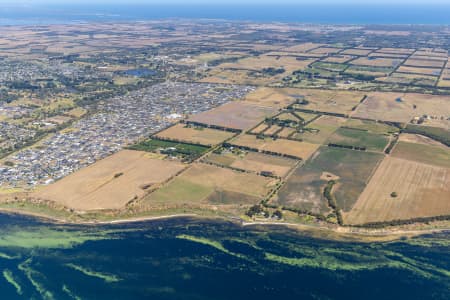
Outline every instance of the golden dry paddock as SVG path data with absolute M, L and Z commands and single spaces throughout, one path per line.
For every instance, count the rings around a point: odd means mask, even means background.
M 233 101 L 235 102 L 230 102 L 214 109 L 190 116 L 188 120 L 194 122 L 210 125 L 214 125 L 227 128 L 243 130 L 251 128 L 260 122 L 266 117 L 273 115 L 277 110 L 276 108 L 259 105 L 255 103 L 244 101 Z
M 404 220 L 413 218 L 437 216 L 450 214 L 450 202 L 448 196 L 450 193 L 450 169 L 392 157 L 386 157 L 378 168 L 365 189 L 350 212 L 343 215 L 347 224 L 361 224 L 375 222 L 383 222 L 395 220 Z
M 450 104 L 449 106 L 450 96 L 430 95 L 410 93 L 373 92 L 368 94 L 367 98 L 363 103 L 359 105 L 353 116 L 358 117 L 376 120 L 407 123 L 415 117 L 420 117 L 424 115 L 428 115 L 431 123 L 437 126 L 446 128 L 450 123 L 447 119 L 450 114 Z
M 57 203 L 73 209 L 82 211 L 106 209 L 120 209 L 136 197 L 141 197 L 146 193 L 145 189 L 151 188 L 167 180 L 185 168 L 185 165 L 175 161 L 170 161 L 152 158 L 151 154 L 144 152 L 127 150 L 123 150 L 76 172 L 48 186 L 43 187 L 32 194 L 32 197 L 53 201 Z
M 183 142 L 194 143 L 210 146 L 218 144 L 234 136 L 234 133 L 225 131 L 208 128 L 192 126 L 180 123 L 166 129 L 162 131 L 155 135 L 156 137 L 166 139 L 179 141 Z
M 314 152 L 318 149 L 319 145 L 305 142 L 295 141 L 284 139 L 277 139 L 275 140 L 271 138 L 260 139 L 253 135 L 244 134 L 239 136 L 231 141 L 230 143 L 237 146 L 247 147 L 260 150 L 258 151 L 268 151 L 286 155 L 290 155 L 304 160 L 308 159 Z

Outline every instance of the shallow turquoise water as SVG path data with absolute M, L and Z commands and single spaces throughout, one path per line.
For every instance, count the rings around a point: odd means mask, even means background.
M 450 261 L 449 234 L 445 233 L 387 243 L 364 243 L 326 240 L 280 228 L 245 228 L 229 223 L 184 219 L 146 222 L 112 226 L 65 226 L 49 224 L 24 217 L 0 214 L 0 289 L 1 299 L 449 299 L 450 283 Z

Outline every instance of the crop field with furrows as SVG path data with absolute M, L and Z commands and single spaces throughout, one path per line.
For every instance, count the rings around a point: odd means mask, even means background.
M 308 159 L 317 149 L 319 145 L 310 143 L 290 140 L 278 138 L 279 139 L 267 138 L 259 138 L 253 135 L 244 134 L 230 141 L 231 144 L 241 147 L 271 152 L 283 155 L 287 155 L 295 157 L 304 160 Z
M 325 142 L 346 120 L 346 119 L 339 117 L 323 115 L 318 118 L 303 128 L 303 132 L 299 133 L 295 133 L 291 138 L 300 139 L 304 141 L 315 144 L 321 144 Z
M 234 136 L 234 133 L 225 131 L 202 127 L 197 127 L 180 123 L 165 130 L 155 135 L 157 137 L 163 139 L 175 140 L 185 142 L 192 143 L 196 143 L 209 146 L 215 145 L 220 143 Z
M 286 183 L 280 190 L 277 197 L 274 200 L 274 204 L 291 208 L 305 210 L 326 215 L 330 211 L 327 200 L 323 194 L 324 188 L 329 180 L 334 180 L 336 183 L 332 191 L 336 199 L 338 207 L 344 211 L 350 211 L 361 193 L 364 189 L 370 177 L 377 166 L 384 156 L 381 154 L 327 147 L 323 146 L 302 166 L 298 167 L 288 179 Z
M 450 192 L 450 168 L 441 166 L 425 164 L 393 157 L 386 157 L 380 165 L 367 186 L 352 209 L 344 215 L 345 222 L 349 224 L 361 224 L 375 222 L 382 222 L 443 215 L 450 215 L 450 201 L 448 201 L 448 196 Z
M 220 154 L 212 153 L 204 160 L 212 163 L 254 172 L 259 173 L 263 172 L 270 173 L 276 176 L 283 177 L 293 168 L 298 161 L 293 159 L 254 152 L 241 152 L 239 153 L 228 152 Z
M 254 103 L 245 101 L 233 101 L 235 102 L 230 102 L 214 109 L 190 116 L 188 121 L 234 129 L 243 130 L 251 128 L 269 116 L 273 115 L 277 109 L 272 107 L 258 105 Z
M 142 201 L 142 205 L 146 207 L 162 207 L 193 206 L 211 204 L 217 205 L 240 204 L 257 204 L 277 184 L 278 180 L 273 178 L 265 177 L 254 174 L 235 171 L 227 168 L 201 163 L 194 163 L 185 171 L 157 190 L 145 197 Z
M 364 130 L 347 128 L 339 128 L 333 133 L 327 141 L 327 143 L 345 146 L 349 146 L 367 149 L 367 150 L 372 151 L 382 152 L 389 142 L 389 138 L 387 136 L 369 132 Z
M 80 170 L 54 183 L 39 189 L 31 195 L 40 199 L 53 201 L 57 203 L 76 210 L 83 210 L 117 209 L 122 208 L 130 201 L 137 197 L 142 197 L 145 193 L 146 189 L 154 187 L 168 179 L 186 167 L 178 162 L 158 159 L 145 152 L 124 150 L 97 162 L 90 166 Z

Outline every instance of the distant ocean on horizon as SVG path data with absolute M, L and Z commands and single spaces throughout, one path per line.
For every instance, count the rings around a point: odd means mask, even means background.
M 450 4 L 446 5 L 336 5 L 283 5 L 279 6 L 269 5 L 149 5 L 64 5 L 38 6 L 34 5 L 14 6 L 0 5 L 0 25 L 18 25 L 70 23 L 87 22 L 117 22 L 140 21 L 173 18 L 194 19 L 225 19 L 230 20 L 270 22 L 269 21 L 332 24 L 419 24 L 450 25 Z

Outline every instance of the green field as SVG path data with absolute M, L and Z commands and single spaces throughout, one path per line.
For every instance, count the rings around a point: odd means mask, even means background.
M 331 116 L 322 116 L 305 126 L 302 133 L 295 133 L 292 137 L 296 139 L 300 139 L 306 142 L 317 144 L 321 144 L 325 142 L 329 137 L 332 133 L 336 131 L 342 123 L 343 119 Z
M 409 133 L 420 134 L 429 137 L 442 143 L 448 146 L 450 146 L 450 131 L 446 129 L 442 128 L 426 126 L 422 126 L 410 124 L 408 124 L 404 131 L 405 133 Z
M 169 156 L 180 157 L 187 160 L 192 160 L 200 156 L 209 150 L 210 148 L 205 146 L 183 143 L 170 141 L 151 139 L 143 141 L 129 147 L 128 148 L 132 150 L 144 151 L 151 152 L 158 152 L 169 155 Z
M 396 133 L 400 131 L 397 127 L 393 126 L 383 123 L 367 120 L 353 119 L 348 119 L 343 125 L 343 127 L 366 130 L 366 131 L 378 134 L 385 134 Z
M 314 213 L 327 214 L 330 210 L 327 203 L 327 199 L 323 195 L 323 190 L 326 185 L 328 180 L 334 179 L 336 183 L 333 193 L 334 194 L 339 208 L 348 211 L 352 208 L 354 204 L 365 187 L 368 179 L 371 175 L 375 167 L 384 156 L 381 154 L 350 150 L 323 146 L 318 150 L 318 154 L 315 155 L 302 166 L 296 170 L 281 189 L 275 202 L 275 204 L 292 208 L 310 211 Z M 328 172 L 335 176 L 328 178 L 323 176 L 323 172 Z
M 416 143 L 412 143 L 400 141 L 394 148 L 392 155 L 396 157 L 405 159 L 424 163 L 444 167 L 450 168 L 450 148 L 443 146 L 428 145 Z
M 349 65 L 336 63 L 322 62 L 317 62 L 310 65 L 312 66 L 312 67 L 320 69 L 323 69 L 334 72 L 340 72 L 345 70 L 348 66 Z
M 335 131 L 333 135 L 328 139 L 328 143 L 346 146 L 351 146 L 355 147 L 364 148 L 371 151 L 375 151 L 382 152 L 387 145 L 389 141 L 388 137 L 384 135 L 381 135 L 359 129 L 341 128 Z

